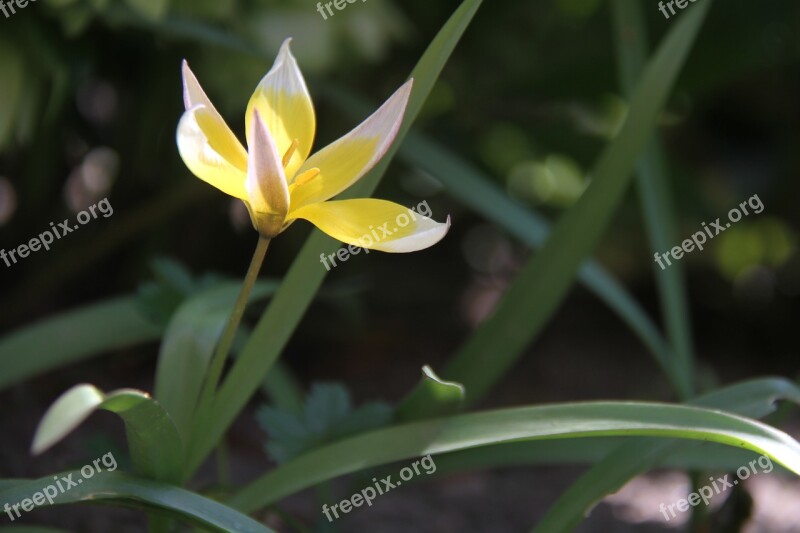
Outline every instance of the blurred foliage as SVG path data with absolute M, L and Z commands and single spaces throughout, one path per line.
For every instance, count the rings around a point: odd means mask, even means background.
M 393 419 L 393 410 L 390 405 L 380 402 L 368 402 L 354 409 L 349 391 L 341 383 L 314 383 L 305 402 L 303 413 L 299 415 L 282 408 L 265 405 L 260 408 L 257 417 L 259 424 L 269 437 L 266 450 L 272 459 L 279 463 L 284 463 L 302 453 L 332 442 L 388 425 Z

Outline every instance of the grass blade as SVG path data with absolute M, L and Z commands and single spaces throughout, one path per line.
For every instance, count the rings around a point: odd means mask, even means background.
M 82 502 L 89 503 L 123 503 L 128 506 L 137 508 L 158 510 L 173 518 L 183 520 L 208 530 L 221 532 L 254 533 L 274 533 L 271 529 L 240 513 L 218 502 L 178 487 L 136 477 L 119 472 L 102 472 L 54 498 L 54 505 L 58 505 Z M 0 482 L 0 502 L 19 502 L 53 483 L 53 476 L 49 475 L 39 479 L 4 483 Z M 81 479 L 80 471 L 62 472 L 58 477 L 65 477 L 72 474 L 75 479 Z
M 127 296 L 112 299 L 65 312 L 55 317 L 46 319 L 6 336 L 0 343 L 0 365 L 4 370 L 0 376 L 0 389 L 29 378 L 85 359 L 103 352 L 114 350 L 158 339 L 163 329 L 148 320 L 139 310 L 136 296 Z
M 453 416 L 441 419 L 405 424 L 340 441 L 308 453 L 263 476 L 235 495 L 228 503 L 245 512 L 251 512 L 291 494 L 332 478 L 371 467 L 417 456 L 442 453 L 521 440 L 554 439 L 607 436 L 649 436 L 672 437 L 715 442 L 766 454 L 795 473 L 800 474 L 800 444 L 784 433 L 759 422 L 719 411 L 678 405 L 631 402 L 587 402 L 506 409 Z
M 476 402 L 503 376 L 530 342 L 541 330 L 567 292 L 581 264 L 596 245 L 626 189 L 637 159 L 654 129 L 660 112 L 698 33 L 711 1 L 698 5 L 675 23 L 649 64 L 632 100 L 628 116 L 617 137 L 604 152 L 592 172 L 593 180 L 576 204 L 557 223 L 550 238 L 538 254 L 528 262 L 508 289 L 493 313 L 467 342 L 442 374 L 445 378 L 465 384 L 468 402 Z M 675 375 L 672 382 L 681 382 Z
M 588 511 L 604 496 L 614 492 L 632 478 L 662 463 L 674 454 L 686 449 L 685 444 L 668 440 L 646 439 L 641 442 L 625 444 L 617 448 L 607 457 L 584 474 L 561 496 L 533 531 L 538 532 L 551 532 L 572 531 L 583 519 Z M 783 379 L 767 378 L 739 384 L 701 396 L 689 403 L 698 406 L 721 409 L 752 417 L 762 417 L 774 411 L 776 400 L 787 400 L 800 404 L 800 389 L 794 384 Z M 709 457 L 708 450 L 702 456 Z
M 693 367 L 694 358 L 683 268 L 677 263 L 664 270 L 654 265 L 662 310 L 673 355 L 668 362 L 677 392 L 681 398 L 689 398 L 694 390 Z M 676 244 L 677 224 L 675 220 L 664 154 L 658 137 L 655 133 L 645 148 L 637 168 L 637 188 L 645 221 L 645 226 L 653 252 L 662 252 L 672 248 Z M 613 17 L 620 83 L 624 95 L 629 99 L 635 89 L 635 82 L 643 72 L 647 50 L 647 34 L 642 5 L 624 0 L 613 0 L 611 4 Z

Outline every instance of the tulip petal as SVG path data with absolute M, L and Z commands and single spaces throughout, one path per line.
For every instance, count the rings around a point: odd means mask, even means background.
M 254 112 L 257 110 L 275 141 L 279 154 L 283 157 L 290 148 L 294 140 L 298 141 L 297 147 L 286 165 L 286 176 L 293 176 L 310 152 L 314 137 L 316 125 L 313 105 L 301 72 L 289 48 L 291 39 L 287 39 L 283 44 L 273 66 L 260 82 L 250 100 L 246 113 L 246 129 L 248 136 L 248 145 L 252 142 L 250 135 Z
M 299 169 L 298 174 L 317 167 L 320 171 L 318 176 L 304 184 L 295 186 L 290 190 L 292 201 L 292 209 L 327 200 L 345 190 L 359 179 L 377 163 L 389 148 L 401 125 L 414 80 L 410 80 L 401 87 L 372 115 L 348 134 L 311 156 Z
M 402 253 L 420 250 L 431 246 L 443 238 L 450 226 L 450 219 L 445 223 L 439 223 L 432 219 L 403 206 L 389 201 L 374 199 L 350 199 L 311 204 L 290 212 L 290 220 L 299 218 L 307 220 L 332 237 L 346 243 L 366 248 L 388 252 Z
M 249 200 L 249 206 L 255 217 L 258 230 L 263 230 L 258 223 L 259 219 L 273 227 L 268 231 L 261 232 L 277 235 L 283 224 L 284 219 L 289 207 L 289 194 L 281 158 L 275 143 L 269 131 L 260 116 L 259 112 L 255 110 L 249 137 L 251 141 L 247 175 L 245 184 Z
M 203 105 L 199 104 L 185 112 L 180 120 L 176 135 L 179 152 L 184 162 L 194 175 L 219 189 L 225 193 L 247 201 L 247 193 L 245 187 L 245 179 L 247 164 L 247 153 L 239 154 L 229 151 L 230 145 L 226 143 L 224 131 L 220 129 L 213 112 Z

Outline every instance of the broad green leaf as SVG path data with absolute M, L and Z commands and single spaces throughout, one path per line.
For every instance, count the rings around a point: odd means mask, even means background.
M 548 240 L 538 253 L 523 267 L 490 316 L 464 345 L 442 373 L 445 378 L 463 383 L 469 393 L 468 403 L 479 401 L 511 367 L 534 337 L 538 335 L 567 293 L 583 261 L 596 246 L 626 190 L 636 162 L 655 126 L 661 110 L 694 41 L 711 1 L 698 5 L 675 22 L 650 62 L 632 99 L 628 116 L 617 137 L 605 150 L 591 173 L 593 180 L 578 202 L 560 218 Z
M 457 412 L 463 407 L 465 395 L 464 387 L 458 383 L 445 381 L 435 374 L 429 366 L 425 365 L 422 370 L 423 375 L 422 384 L 399 405 L 396 418 L 400 421 L 412 420 L 415 413 L 423 411 L 430 417 L 443 416 Z M 423 406 L 417 405 L 419 402 L 427 405 Z
M 121 297 L 79 308 L 39 322 L 11 334 L 0 340 L 0 366 L 4 369 L 0 376 L 0 389 L 42 373 L 82 360 L 102 352 L 114 350 L 157 339 L 162 329 L 149 321 L 138 311 L 136 297 Z
M 644 439 L 636 443 L 627 443 L 614 449 L 608 456 L 579 478 L 559 499 L 533 531 L 549 532 L 571 531 L 581 522 L 587 512 L 603 497 L 617 490 L 633 477 L 669 460 L 677 454 L 686 454 L 687 444 L 668 440 Z M 762 417 L 774 411 L 776 401 L 787 400 L 800 404 L 800 388 L 788 381 L 776 378 L 765 378 L 731 386 L 702 396 L 691 401 L 693 405 L 727 410 L 747 417 Z M 711 468 L 708 450 L 703 450 L 706 464 L 703 468 Z
M 358 436 L 317 449 L 296 459 L 256 480 L 234 496 L 228 503 L 238 509 L 250 512 L 317 483 L 366 468 L 413 457 L 525 440 L 610 436 L 647 436 L 670 437 L 716 442 L 765 454 L 795 473 L 800 474 L 800 444 L 784 433 L 760 422 L 724 412 L 689 406 L 636 402 L 587 402 L 506 409 L 466 414 L 398 426 Z
M 658 138 L 655 133 L 646 146 L 638 163 L 636 183 L 648 238 L 652 252 L 661 253 L 673 247 L 679 241 L 664 153 Z M 662 312 L 673 355 L 668 362 L 670 375 L 680 397 L 689 398 L 694 391 L 693 351 L 691 343 L 690 316 L 682 265 L 677 262 L 664 271 L 653 262 L 653 266 L 659 291 Z M 620 82 L 624 96 L 630 97 L 635 89 L 635 81 L 641 76 L 648 52 L 647 37 L 643 6 L 639 3 L 622 0 L 615 0 L 611 2 Z
M 165 333 L 159 356 L 156 374 L 155 397 L 169 413 L 181 435 L 188 437 L 192 416 L 199 397 L 210 359 L 225 325 L 231 313 L 240 289 L 240 283 L 228 282 L 201 293 L 185 301 L 174 315 Z M 251 294 L 250 301 L 267 296 L 276 290 L 278 282 L 257 282 Z
M 173 518 L 183 520 L 207 530 L 222 532 L 253 533 L 271 533 L 273 530 L 238 512 L 218 502 L 178 487 L 147 479 L 138 478 L 121 472 L 101 472 L 53 498 L 54 504 L 58 505 L 83 502 L 91 504 L 114 503 L 120 502 L 135 508 L 159 510 Z M 10 487 L 0 488 L 0 502 L 20 502 L 54 483 L 52 474 L 36 480 L 17 481 Z M 76 481 L 81 478 L 80 470 L 59 473 L 58 477 L 66 477 L 71 474 Z
M 138 472 L 150 478 L 161 481 L 175 482 L 179 480 L 183 461 L 181 438 L 171 419 L 162 406 L 143 392 L 131 389 L 122 389 L 106 394 L 90 384 L 82 384 L 74 387 L 58 398 L 45 414 L 37 429 L 32 446 L 32 453 L 39 455 L 67 436 L 98 408 L 118 414 L 124 420 L 132 460 Z
M 221 386 L 208 413 L 199 414 L 206 423 L 200 424 L 191 441 L 191 450 L 189 456 L 188 473 L 193 473 L 211 451 L 258 387 L 288 341 L 320 287 L 326 271 L 319 266 L 319 253 L 332 253 L 340 244 L 315 229 L 291 267 L 271 304 L 256 326 L 250 339 Z M 404 121 L 393 145 L 371 172 L 347 191 L 346 197 L 369 197 L 376 188 L 405 134 L 427 98 L 441 71 L 481 3 L 481 0 L 465 0 L 436 36 L 412 72 L 415 84 L 406 112 Z

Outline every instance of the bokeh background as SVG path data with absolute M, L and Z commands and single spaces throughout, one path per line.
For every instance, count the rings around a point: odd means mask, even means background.
M 193 177 L 178 157 L 173 134 L 182 110 L 179 62 L 186 58 L 216 106 L 242 139 L 246 101 L 285 37 L 293 36 L 293 50 L 306 76 L 318 115 L 317 147 L 340 137 L 364 118 L 337 103 L 341 92 L 378 104 L 401 84 L 432 37 L 459 3 L 453 0 L 369 0 L 355 3 L 324 21 L 311 0 L 39 0 L 0 22 L 0 247 L 10 250 L 106 196 L 114 208 L 113 217 L 98 219 L 11 267 L 0 262 L 0 331 L 9 332 L 55 313 L 116 295 L 139 293 L 144 314 L 162 324 L 182 298 L 215 278 L 243 276 L 256 238 L 242 206 Z M 791 0 L 728 0 L 714 6 L 661 121 L 682 240 L 756 193 L 764 203 L 764 213 L 746 218 L 680 263 L 686 271 L 694 342 L 707 386 L 768 374 L 798 378 L 796 330 L 800 316 L 800 209 L 800 4 Z M 483 5 L 440 80 L 415 127 L 487 174 L 520 203 L 554 220 L 579 197 L 591 177 L 589 167 L 625 117 L 626 103 L 618 88 L 609 8 L 602 0 L 493 0 Z M 417 254 L 359 254 L 334 270 L 282 358 L 304 387 L 323 380 L 344 383 L 357 401 L 397 401 L 417 382 L 422 364 L 440 367 L 494 304 L 532 250 L 455 201 L 440 183 L 415 167 L 395 161 L 376 195 L 412 206 L 426 199 L 438 221 L 452 216 L 452 231 L 441 244 Z M 636 337 L 596 298 L 577 286 L 541 336 L 483 407 L 604 398 L 674 400 L 663 377 Z M 396 492 L 338 524 L 342 531 L 525 531 L 581 472 L 580 467 L 493 470 L 447 477 Z M 4 478 L 43 475 L 113 449 L 125 456 L 119 421 L 100 414 L 46 456 L 34 460 L 27 452 L 36 423 L 50 402 L 71 385 L 88 380 L 107 390 L 130 386 L 151 390 L 157 344 L 117 352 L 0 390 L 0 472 Z M 632 190 L 595 255 L 656 318 L 659 312 L 652 259 L 635 195 Z M 638 481 L 644 485 L 598 507 L 583 531 L 674 531 L 658 524 L 657 504 L 687 480 L 664 473 Z M 271 465 L 253 412 L 265 400 L 257 397 L 231 433 L 235 480 L 244 482 Z M 144 523 L 137 513 L 80 508 L 37 512 L 28 519 L 90 531 L 138 531 Z M 763 489 L 749 531 L 800 531 L 800 512 L 787 512 L 785 502 L 800 501 L 799 485 L 779 480 Z M 271 246 L 264 276 L 280 278 L 310 230 L 298 223 Z M 290 498 L 282 508 L 312 530 L 321 516 L 312 494 Z M 654 44 L 672 24 L 648 1 L 651 36 Z M 270 524 L 291 530 L 278 512 L 270 512 Z

